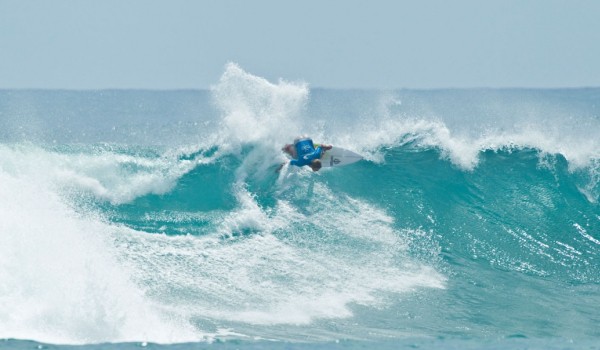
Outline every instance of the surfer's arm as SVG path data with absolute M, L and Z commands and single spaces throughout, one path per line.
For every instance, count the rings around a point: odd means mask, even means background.
M 295 148 L 294 145 L 290 144 L 286 144 L 282 149 L 282 150 L 293 158 L 295 158 L 297 157 L 297 153 Z
M 315 149 L 320 148 L 324 151 L 330 150 L 332 147 L 332 145 L 322 144 L 314 144 Z

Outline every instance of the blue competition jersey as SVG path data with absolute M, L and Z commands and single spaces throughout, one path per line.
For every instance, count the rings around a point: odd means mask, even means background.
M 311 139 L 304 139 L 298 141 L 295 145 L 296 150 L 298 159 L 294 159 L 290 161 L 290 164 L 295 165 L 300 167 L 305 165 L 309 165 L 312 161 L 316 159 L 320 159 L 322 155 L 322 148 L 318 146 L 315 150 L 313 142 Z

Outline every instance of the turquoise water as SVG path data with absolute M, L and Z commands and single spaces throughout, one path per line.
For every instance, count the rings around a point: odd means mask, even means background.
M 0 348 L 224 348 L 270 349 L 443 348 L 598 348 L 600 337 L 600 138 L 600 89 L 537 90 L 533 89 L 413 90 L 324 90 L 287 82 L 272 83 L 230 65 L 211 89 L 200 91 L 64 91 L 0 90 L 0 319 Z M 346 167 L 313 172 L 285 166 L 279 174 L 274 170 L 286 159 L 279 148 L 300 134 L 359 152 L 366 160 Z

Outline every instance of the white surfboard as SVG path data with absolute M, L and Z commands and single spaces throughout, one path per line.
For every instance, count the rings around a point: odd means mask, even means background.
M 356 153 L 352 151 L 339 147 L 334 146 L 332 149 L 325 151 L 323 156 L 321 157 L 322 167 L 333 167 L 342 166 L 354 163 L 363 159 L 363 157 Z

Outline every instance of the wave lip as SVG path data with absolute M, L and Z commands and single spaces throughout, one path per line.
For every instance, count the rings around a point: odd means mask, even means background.
M 292 83 L 280 80 L 278 84 L 274 84 L 262 78 L 250 74 L 244 71 L 236 64 L 231 63 L 226 66 L 225 71 L 217 84 L 211 87 L 211 91 L 214 102 L 221 112 L 221 124 L 224 128 L 228 142 L 245 143 L 256 142 L 287 141 L 280 139 L 282 135 L 294 136 L 301 131 L 299 117 L 307 102 L 309 91 L 305 83 Z M 295 133 L 289 133 L 295 129 Z

